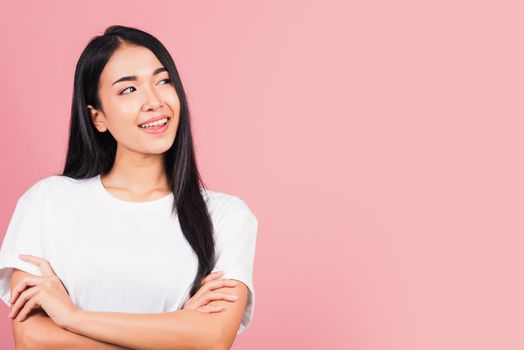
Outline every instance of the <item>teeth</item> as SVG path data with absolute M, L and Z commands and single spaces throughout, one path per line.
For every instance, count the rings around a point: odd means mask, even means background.
M 163 118 L 165 119 L 157 120 L 157 121 L 145 124 L 140 124 L 139 126 L 142 128 L 151 127 L 166 124 L 168 119 L 167 118 Z

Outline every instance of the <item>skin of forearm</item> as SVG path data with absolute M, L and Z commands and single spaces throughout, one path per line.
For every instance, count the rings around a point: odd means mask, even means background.
M 70 331 L 93 339 L 137 350 L 178 350 L 225 349 L 221 336 L 219 313 L 204 313 L 197 310 L 180 310 L 173 312 L 146 314 L 111 312 L 94 312 L 79 310 L 65 328 Z
M 23 326 L 25 330 L 23 334 L 23 349 L 36 350 L 50 349 L 59 350 L 71 349 L 86 350 L 127 350 L 127 348 L 117 345 L 99 341 L 67 330 L 58 326 L 43 312 L 34 312 L 21 323 L 27 323 Z M 17 319 L 12 322 L 19 322 Z

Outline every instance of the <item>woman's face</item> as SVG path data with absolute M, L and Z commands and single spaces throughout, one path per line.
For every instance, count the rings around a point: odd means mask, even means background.
M 179 121 L 180 103 L 175 89 L 167 70 L 156 70 L 164 67 L 153 53 L 145 47 L 125 45 L 116 50 L 102 71 L 99 82 L 99 96 L 101 104 L 100 109 L 94 109 L 91 105 L 87 106 L 90 111 L 92 120 L 96 128 L 101 132 L 108 130 L 118 143 L 117 152 L 128 151 L 146 154 L 160 154 L 168 150 L 173 144 L 176 134 Z M 155 134 L 147 131 L 139 126 L 152 117 L 168 116 L 167 128 L 164 132 Z

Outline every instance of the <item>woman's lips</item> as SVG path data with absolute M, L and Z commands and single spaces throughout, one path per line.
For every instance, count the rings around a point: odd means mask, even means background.
M 139 129 L 147 133 L 152 134 L 160 134 L 167 130 L 170 120 L 169 118 L 166 123 L 164 125 L 160 126 L 158 126 L 143 128 L 139 126 Z

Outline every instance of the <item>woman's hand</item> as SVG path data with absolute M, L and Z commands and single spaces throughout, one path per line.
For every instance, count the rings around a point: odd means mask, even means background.
M 215 289 L 226 287 L 232 287 L 237 285 L 237 281 L 229 279 L 217 279 L 225 273 L 222 271 L 218 271 L 210 274 L 203 279 L 200 285 L 200 289 L 196 292 L 194 296 L 185 302 L 182 308 L 183 310 L 192 309 L 196 309 L 205 313 L 219 312 L 223 310 L 223 307 L 210 306 L 206 305 L 213 300 L 221 300 L 234 301 L 236 300 L 236 296 L 226 293 L 212 291 Z
M 42 272 L 44 276 L 35 276 L 35 275 L 24 277 L 13 289 L 13 294 L 11 298 L 11 310 L 9 317 L 14 319 L 16 316 L 18 321 L 22 322 L 33 308 L 42 308 L 53 321 L 60 327 L 65 328 L 70 320 L 79 310 L 72 302 L 64 286 L 47 261 L 42 258 L 29 255 L 19 255 L 22 260 L 29 262 L 38 266 Z

